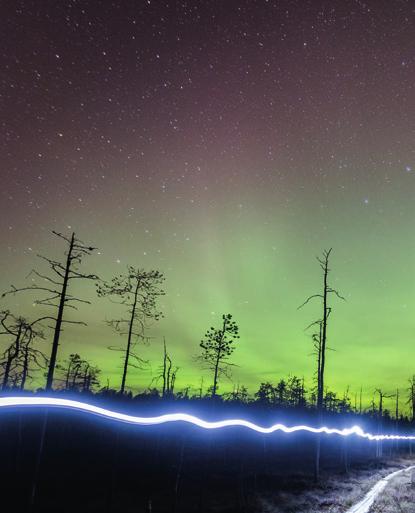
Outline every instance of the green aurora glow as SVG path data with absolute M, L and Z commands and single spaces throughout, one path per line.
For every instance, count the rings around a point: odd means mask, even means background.
M 399 386 L 402 396 L 414 371 L 415 255 L 415 179 L 413 129 L 413 15 L 409 5 L 389 3 L 334 2 L 330 16 L 314 2 L 301 2 L 203 2 L 190 11 L 179 5 L 176 12 L 162 2 L 138 2 L 123 11 L 97 1 L 73 6 L 70 17 L 62 2 L 38 4 L 35 13 L 10 10 L 3 35 L 9 85 L 5 81 L 2 148 L 1 291 L 26 283 L 25 278 L 32 268 L 43 269 L 37 253 L 60 258 L 63 248 L 50 233 L 52 229 L 76 236 L 100 249 L 85 262 L 85 268 L 107 280 L 130 264 L 165 272 L 164 319 L 151 329 L 152 342 L 139 353 L 151 362 L 151 369 L 129 371 L 128 385 L 135 391 L 148 387 L 161 365 L 163 335 L 178 371 L 177 386 L 199 388 L 202 374 L 207 388 L 210 377 L 194 362 L 202 335 L 226 313 L 232 313 L 241 333 L 234 356 L 233 382 L 223 380 L 220 392 L 242 384 L 253 394 L 262 380 L 275 382 L 291 372 L 311 383 L 315 365 L 310 334 L 303 329 L 320 315 L 317 301 L 298 311 L 306 297 L 321 290 L 321 274 L 316 258 L 324 248 L 333 247 L 330 283 L 346 297 L 344 302 L 332 297 L 326 384 L 341 396 L 349 384 L 351 397 L 363 387 L 366 404 L 377 386 L 390 394 Z M 89 325 L 66 327 L 58 357 L 77 352 L 102 368 L 102 384 L 117 388 L 121 378 L 121 356 L 106 348 L 123 342 L 104 321 L 117 315 L 116 306 L 95 296 L 92 283 L 74 291 L 93 302 L 81 307 L 76 317 Z M 2 300 L 2 307 L 31 318 L 39 314 L 28 294 Z M 49 352 L 50 334 L 43 347 Z

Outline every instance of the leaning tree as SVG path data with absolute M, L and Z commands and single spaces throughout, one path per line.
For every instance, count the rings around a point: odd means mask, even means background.
M 127 316 L 107 321 L 120 335 L 126 337 L 126 343 L 125 348 L 110 348 L 124 352 L 123 363 L 123 370 L 120 391 L 123 395 L 125 390 L 127 374 L 129 366 L 139 366 L 146 362 L 134 351 L 137 343 L 147 341 L 146 331 L 154 321 L 158 321 L 162 316 L 162 312 L 158 310 L 157 300 L 164 295 L 164 291 L 160 288 L 165 279 L 163 274 L 157 270 L 148 271 L 128 265 L 126 273 L 115 277 L 109 282 L 98 282 L 97 287 L 97 293 L 99 297 L 109 296 L 117 303 L 125 307 Z
M 83 259 L 97 249 L 86 245 L 76 237 L 74 232 L 69 238 L 60 233 L 53 231 L 53 234 L 66 244 L 65 258 L 61 261 L 38 255 L 49 266 L 50 271 L 47 275 L 33 269 L 30 274 L 36 279 L 41 280 L 45 283 L 39 286 L 36 282 L 26 287 L 18 288 L 12 285 L 11 290 L 3 293 L 2 297 L 21 292 L 35 292 L 45 296 L 34 301 L 36 305 L 51 307 L 56 311 L 55 315 L 43 317 L 53 322 L 53 336 L 51 352 L 48 362 L 48 367 L 46 385 L 46 390 L 52 389 L 62 327 L 63 323 L 86 325 L 85 322 L 65 319 L 64 314 L 67 309 L 77 310 L 76 303 L 82 303 L 89 304 L 90 302 L 72 295 L 69 291 L 74 280 L 95 280 L 99 278 L 94 274 L 86 274 L 80 270 Z

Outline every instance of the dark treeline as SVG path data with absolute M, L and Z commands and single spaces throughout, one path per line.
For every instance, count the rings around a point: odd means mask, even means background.
M 288 424 L 303 423 L 347 427 L 356 424 L 373 433 L 404 433 L 412 429 L 415 412 L 415 377 L 410 379 L 405 394 L 376 389 L 370 404 L 362 404 L 363 388 L 352 394 L 348 388 L 342 395 L 331 391 L 325 377 L 330 326 L 333 321 L 335 301 L 345 300 L 330 284 L 330 248 L 318 260 L 321 272 L 321 289 L 307 298 L 300 308 L 316 300 L 322 313 L 305 328 L 310 336 L 315 368 L 312 386 L 306 386 L 304 377 L 292 375 L 260 384 L 255 392 L 249 394 L 245 386 L 239 384 L 230 392 L 221 392 L 224 380 L 231 377 L 233 365 L 232 357 L 240 338 L 238 323 L 231 314 L 224 313 L 219 324 L 208 328 L 195 346 L 194 362 L 210 377 L 206 384 L 178 389 L 176 382 L 180 370 L 173 359 L 164 338 L 158 373 L 147 389 L 134 397 L 128 386 L 132 373 L 141 372 L 148 364 L 140 353 L 140 344 L 150 343 L 152 326 L 164 316 L 158 301 L 164 294 L 164 275 L 161 271 L 128 266 L 125 273 L 106 280 L 84 270 L 84 260 L 95 252 L 95 248 L 82 242 L 73 234 L 69 237 L 52 232 L 66 247 L 61 260 L 40 256 L 48 271 L 31 271 L 29 285 L 13 286 L 2 294 L 3 300 L 12 295 L 34 294 L 34 303 L 42 307 L 42 315 L 34 320 L 4 308 L 0 311 L 1 339 L 5 348 L 0 355 L 0 386 L 3 393 L 18 393 L 58 394 L 124 409 L 139 415 L 181 410 L 209 418 L 242 416 L 258 423 L 268 424 L 278 421 Z M 91 454 L 99 461 L 102 447 L 110 448 L 111 456 L 103 467 L 107 473 L 103 475 L 95 468 L 94 483 L 104 482 L 109 496 L 99 503 L 111 511 L 120 493 L 119 474 L 126 475 L 136 471 L 143 486 L 137 511 L 153 511 L 152 501 L 168 486 L 168 501 L 156 510 L 175 511 L 180 500 L 184 511 L 209 511 L 206 487 L 201 482 L 211 479 L 212 464 L 226 483 L 237 467 L 238 511 L 244 511 L 261 486 L 283 466 L 294 473 L 300 470 L 318 481 L 322 467 L 332 464 L 347 472 L 349 465 L 374 457 L 377 461 L 386 456 L 400 455 L 411 448 L 410 444 L 374 443 L 360 440 L 344 441 L 334 450 L 336 443 L 319 436 L 295 435 L 301 450 L 290 442 L 283 446 L 274 440 L 282 435 L 276 435 L 271 445 L 262 436 L 238 432 L 247 444 L 243 449 L 239 442 L 230 441 L 229 435 L 202 435 L 194 428 L 156 428 L 156 436 L 143 428 L 143 443 L 149 444 L 139 469 L 130 461 L 126 467 L 122 461 L 133 436 L 125 429 L 108 423 L 107 427 L 100 427 L 103 445 L 98 440 L 91 443 Z M 83 417 L 53 412 L 41 418 L 36 413 L 28 419 L 11 415 L 2 426 L 2 440 L 13 440 L 4 447 L 10 464 L 3 464 L 4 478 L 23 482 L 32 509 L 42 504 L 45 512 L 47 502 L 44 491 L 53 480 L 52 467 L 58 465 L 75 466 L 75 462 L 66 463 L 61 444 L 68 440 L 76 450 L 84 446 L 82 430 L 91 438 L 93 429 Z M 120 305 L 121 316 L 106 321 L 121 342 L 104 350 L 117 351 L 121 357 L 120 385 L 118 389 L 111 388 L 101 370 L 82 355 L 74 352 L 65 357 L 71 344 L 62 335 L 65 324 L 86 324 L 67 315 L 89 304 L 88 300 L 74 295 L 73 284 L 80 280 L 94 283 L 99 301 L 109 300 Z M 185 476 L 199 475 L 200 483 L 187 483 L 188 497 L 183 494 Z M 157 478 L 153 466 L 154 459 L 158 462 L 167 481 Z M 189 447 L 200 442 L 200 436 L 206 436 L 201 449 L 193 446 L 193 456 L 189 456 Z M 184 507 L 191 498 L 198 501 L 198 508 Z M 263 457 L 258 457 L 257 439 L 261 440 Z M 226 444 L 236 447 L 233 456 L 229 456 Z M 33 392 L 33 385 L 43 379 L 45 384 Z M 385 407 L 385 399 L 395 406 L 389 409 Z M 147 475 L 145 468 L 146 461 L 151 470 Z M 184 431 L 190 439 L 184 443 Z M 271 466 L 271 453 L 276 465 Z M 196 454 L 202 462 L 198 467 Z M 11 460 L 15 473 L 9 469 Z M 404 399 L 406 408 L 399 407 Z
M 50 409 L 41 460 L 37 466 L 39 440 L 42 434 L 43 413 L 37 409 L 23 415 L 19 411 L 3 413 L 0 428 L 0 450 L 2 457 L 0 476 L 2 485 L 9 495 L 14 511 L 69 512 L 76 508 L 80 511 L 104 512 L 236 512 L 261 511 L 261 497 L 295 490 L 299 493 L 308 488 L 313 480 L 315 468 L 315 436 L 306 433 L 261 435 L 240 427 L 210 432 L 183 423 L 148 427 L 124 425 L 78 413 Z M 157 389 L 134 395 L 106 389 L 96 392 L 74 390 L 83 388 L 82 374 L 73 388 L 69 378 L 69 389 L 53 391 L 55 396 L 82 400 L 132 414 L 148 416 L 162 412 L 185 411 L 207 419 L 230 418 L 246 418 L 265 426 L 279 420 L 289 425 L 303 424 L 318 425 L 319 415 L 314 404 L 304 401 L 302 380 L 292 377 L 273 386 L 263 386 L 258 397 L 249 399 L 242 390 L 218 397 L 190 395 L 183 391 L 165 396 Z M 353 467 L 382 466 L 385 460 L 405 457 L 412 449 L 408 442 L 385 442 L 380 455 L 379 444 L 354 437 L 350 439 L 324 436 L 320 442 L 320 482 L 327 474 L 340 476 Z M 348 400 L 333 401 L 333 397 L 327 397 L 327 408 L 324 412 L 324 424 L 341 428 L 358 424 L 368 431 L 377 432 L 379 424 L 379 411 L 356 413 Z M 385 432 L 408 432 L 412 423 L 402 418 L 398 426 L 394 418 L 382 411 L 382 427 Z M 36 478 L 35 500 L 31 502 L 34 474 Z M 51 394 L 44 391 L 26 394 Z
M 1 390 L 30 388 L 45 374 L 44 390 L 59 389 L 85 391 L 96 391 L 104 387 L 105 377 L 97 366 L 73 352 L 66 360 L 59 357 L 61 351 L 69 342 L 62 339 L 62 327 L 66 324 L 86 325 L 83 321 L 68 319 L 68 314 L 91 302 L 73 295 L 74 281 L 89 280 L 95 285 L 98 298 L 105 298 L 120 305 L 125 315 L 105 321 L 121 338 L 121 344 L 112 346 L 107 349 L 120 352 L 122 363 L 119 392 L 126 394 L 128 373 L 133 369 L 145 369 L 148 364 L 140 355 L 139 345 L 151 341 L 150 327 L 165 315 L 159 310 L 158 301 L 165 293 L 162 287 L 165 279 L 162 272 L 129 266 L 124 274 L 120 274 L 107 281 L 83 270 L 85 258 L 91 256 L 96 249 L 76 238 L 73 232 L 70 237 L 52 232 L 66 247 L 61 261 L 39 255 L 49 271 L 31 270 L 29 286 L 13 286 L 2 294 L 3 301 L 9 296 L 22 293 L 34 295 L 33 302 L 49 312 L 36 319 L 28 319 L 20 312 L 15 314 L 6 308 L 0 310 L 1 339 L 5 348 L 0 357 Z M 319 411 L 363 411 L 362 390 L 351 398 L 349 388 L 340 398 L 325 385 L 326 355 L 328 347 L 328 330 L 333 314 L 330 296 L 345 300 L 329 283 L 331 248 L 317 259 L 322 271 L 322 290 L 309 296 L 299 309 L 316 300 L 321 303 L 321 317 L 311 322 L 307 329 L 310 334 L 316 362 L 315 386 L 308 390 L 304 387 L 304 379 L 293 376 L 275 383 L 261 383 L 258 390 L 249 397 L 245 386 L 239 386 L 230 394 L 222 394 L 225 398 L 229 396 L 275 404 L 315 407 Z M 200 342 L 198 355 L 195 343 L 195 362 L 203 369 L 210 371 L 211 380 L 204 391 L 201 385 L 196 395 L 218 396 L 222 378 L 231 376 L 232 364 L 231 359 L 239 338 L 239 327 L 231 314 L 224 314 L 220 325 L 210 327 Z M 161 357 L 160 374 L 154 378 L 149 388 L 150 393 L 154 394 L 159 384 L 161 396 L 190 394 L 188 388 L 177 392 L 175 388 L 177 375 L 180 370 L 174 363 L 164 338 L 164 353 Z M 399 396 L 399 391 L 389 394 L 377 387 L 368 410 L 390 415 L 384 408 L 384 400 Z M 415 377 L 410 379 L 406 398 L 406 414 L 413 418 L 415 409 Z M 393 412 L 398 419 L 402 414 L 398 406 Z

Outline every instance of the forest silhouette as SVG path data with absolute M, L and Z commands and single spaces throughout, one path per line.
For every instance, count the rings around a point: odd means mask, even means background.
M 210 382 L 196 391 L 175 388 L 178 369 L 164 338 L 159 372 L 149 388 L 134 396 L 127 388 L 130 373 L 139 372 L 147 363 L 140 354 L 140 345 L 149 342 L 152 326 L 164 316 L 158 302 L 165 293 L 163 271 L 129 266 L 125 272 L 107 281 L 84 271 L 84 260 L 92 255 L 96 248 L 77 239 L 74 233 L 69 236 L 52 232 L 66 247 L 61 261 L 41 256 L 49 269 L 48 273 L 32 270 L 30 285 L 13 286 L 2 294 L 3 302 L 11 295 L 35 293 L 35 303 L 49 312 L 35 319 L 28 319 L 23 312 L 13 313 L 4 307 L 0 313 L 2 351 L 0 363 L 1 394 L 42 394 L 81 399 L 138 414 L 158 414 L 168 411 L 184 411 L 214 419 L 238 416 L 267 424 L 283 419 L 286 424 L 306 423 L 313 426 L 329 425 L 341 428 L 358 424 L 371 433 L 407 433 L 413 428 L 415 405 L 415 379 L 411 377 L 404 399 L 407 407 L 401 409 L 402 396 L 377 388 L 369 405 L 362 403 L 362 390 L 352 398 L 348 389 L 341 398 L 327 386 L 325 376 L 330 327 L 333 317 L 333 298 L 343 301 L 341 294 L 330 285 L 330 248 L 317 259 L 321 272 L 321 290 L 308 297 L 299 308 L 306 307 L 312 301 L 319 302 L 321 316 L 305 328 L 311 337 L 315 371 L 313 385 L 307 388 L 303 377 L 289 375 L 274 382 L 262 382 L 252 396 L 242 384 L 230 392 L 220 393 L 222 381 L 232 374 L 232 356 L 238 345 L 240 335 L 238 323 L 230 313 L 224 313 L 219 324 L 208 328 L 195 349 L 194 364 L 209 372 Z M 295 435 L 296 445 L 286 439 L 270 442 L 239 430 L 235 440 L 226 435 L 203 435 L 189 427 L 177 428 L 158 427 L 153 434 L 147 427 L 134 430 L 103 422 L 91 424 L 81 415 L 46 411 L 25 417 L 22 412 L 3 414 L 2 443 L 6 459 L 14 470 L 3 477 L 12 485 L 23 484 L 22 503 L 34 510 L 47 507 L 46 490 L 50 496 L 53 468 L 73 468 L 75 462 L 65 454 L 67 442 L 78 451 L 88 449 L 94 459 L 109 457 L 105 465 L 105 475 L 93 464 L 90 471 L 95 474 L 92 488 L 105 480 L 107 493 L 103 503 L 108 511 L 131 493 L 129 477 L 133 468 L 141 477 L 140 499 L 143 511 L 152 511 L 152 503 L 167 485 L 166 502 L 160 501 L 159 510 L 175 511 L 180 500 L 184 511 L 193 511 L 187 504 L 197 499 L 199 511 L 210 511 L 206 482 L 213 478 L 210 472 L 214 466 L 221 475 L 220 481 L 225 483 L 238 465 L 238 511 L 244 511 L 255 494 L 260 480 L 266 489 L 268 481 L 287 465 L 293 474 L 301 472 L 319 482 L 323 469 L 333 466 L 347 473 L 351 465 L 402 455 L 412 451 L 411 443 L 393 443 L 327 440 L 321 436 Z M 97 366 L 74 351 L 66 359 L 60 356 L 70 343 L 62 335 L 62 328 L 66 323 L 85 324 L 65 317 L 69 310 L 75 310 L 90 302 L 72 294 L 72 283 L 81 280 L 90 281 L 96 288 L 97 297 L 120 304 L 123 316 L 106 321 L 119 337 L 120 343 L 107 349 L 118 352 L 123 360 L 118 390 L 104 385 L 105 377 Z M 126 455 L 137 441 L 141 437 L 140 445 L 145 454 L 138 470 Z M 166 471 L 146 470 L 143 461 L 151 468 L 155 460 Z M 392 412 L 385 407 L 385 399 L 394 399 L 396 408 Z M 34 390 L 30 383 L 44 376 L 44 385 Z M 189 446 L 202 462 L 199 467 L 189 454 Z M 197 484 L 188 481 L 189 476 L 199 476 Z M 264 446 L 258 457 L 258 438 Z

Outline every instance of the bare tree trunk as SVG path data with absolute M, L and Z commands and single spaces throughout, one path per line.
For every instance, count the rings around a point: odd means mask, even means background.
M 214 378 L 212 390 L 212 397 L 214 397 L 216 396 L 217 386 L 218 376 L 218 372 L 220 357 L 220 352 L 218 352 L 218 355 L 216 361 L 214 372 Z
M 164 349 L 163 366 L 163 382 L 162 397 L 165 397 L 166 393 L 166 377 L 167 367 L 166 369 L 167 363 L 167 357 L 166 342 L 164 336 L 163 338 Z
M 386 395 L 381 389 L 377 389 L 376 392 L 379 393 L 379 397 L 378 420 L 378 435 L 382 434 L 383 428 L 382 422 L 383 418 L 383 400 L 386 398 L 390 398 L 394 396 L 390 395 Z M 378 442 L 377 440 L 376 450 L 377 448 L 376 454 L 377 458 L 381 458 L 383 455 L 383 444 L 381 440 L 379 440 Z
M 330 252 L 329 251 L 325 258 L 323 272 L 324 270 L 323 287 L 323 317 L 322 321 L 321 344 L 320 374 L 319 378 L 318 397 L 318 408 L 321 410 L 323 406 L 324 380 L 325 365 L 326 353 L 327 329 L 327 325 L 329 312 L 328 305 L 328 260 Z
M 212 397 L 216 397 L 217 385 L 218 381 L 219 365 L 221 356 L 221 352 L 219 349 L 218 351 L 215 364 L 214 373 L 214 378 L 212 392 Z M 221 340 L 223 340 L 224 332 L 225 334 L 226 319 L 224 319 L 222 332 L 222 336 Z
M 119 440 L 120 434 L 119 429 L 119 425 L 116 428 L 115 438 L 112 451 L 111 460 L 110 477 L 110 481 L 107 492 L 107 496 L 106 507 L 107 513 L 112 513 L 114 505 L 114 500 L 116 489 L 116 478 L 118 462 Z
M 38 485 L 40 473 L 42 459 L 46 436 L 47 427 L 48 419 L 48 411 L 46 410 L 43 416 L 43 420 L 41 429 L 41 433 L 38 451 L 36 458 L 35 468 L 32 483 L 31 493 L 29 503 L 29 513 L 34 508 L 38 490 Z
M 318 373 L 318 390 L 317 405 L 319 424 L 321 425 L 323 420 L 324 394 L 324 377 L 326 352 L 327 330 L 327 325 L 329 312 L 328 301 L 328 266 L 330 251 L 328 251 L 325 256 L 323 267 L 323 316 L 320 327 L 320 343 L 318 359 L 319 366 Z M 314 477 L 317 482 L 320 476 L 321 440 L 319 435 L 316 443 L 315 464 L 315 473 Z
M 8 388 L 8 384 L 11 367 L 11 366 L 13 359 L 10 349 L 9 349 L 3 379 L 2 386 L 2 390 L 4 391 Z
M 179 489 L 182 471 L 183 466 L 184 456 L 185 444 L 183 436 L 181 439 L 181 444 L 179 460 L 179 464 L 177 470 L 175 483 L 174 494 L 174 499 L 172 511 L 174 513 L 176 512 L 177 505 L 178 503 Z
M 134 295 L 134 300 L 131 311 L 131 316 L 129 326 L 128 336 L 124 364 L 122 379 L 120 390 L 120 394 L 124 394 L 125 390 L 126 378 L 128 370 L 128 366 L 129 358 L 131 350 L 131 346 L 134 320 L 136 308 L 137 306 L 138 292 L 140 284 L 140 280 L 137 279 L 137 282 Z
M 316 447 L 315 451 L 314 468 L 314 479 L 317 483 L 318 482 L 320 478 L 320 463 L 321 443 L 321 438 L 320 434 L 316 434 Z
M 13 345 L 9 349 L 2 385 L 2 389 L 3 391 L 7 389 L 10 375 L 11 367 L 14 359 L 19 355 L 20 347 L 20 340 L 22 332 L 22 324 L 19 324 L 18 332 L 17 332 L 15 341 Z M 13 352 L 12 350 L 13 347 Z
M 395 434 L 398 435 L 398 431 L 399 413 L 399 389 L 396 390 L 396 395 L 395 414 Z M 399 443 L 397 439 L 395 442 L 395 450 L 397 454 L 399 451 Z
M 348 474 L 349 472 L 349 465 L 348 446 L 348 442 L 347 438 L 344 438 L 342 445 L 342 460 L 345 473 Z
M 59 301 L 58 314 L 56 320 L 52 347 L 47 376 L 46 389 L 48 391 L 52 389 L 53 383 L 54 372 L 56 364 L 59 341 L 61 330 L 65 303 L 70 271 L 72 260 L 72 253 L 76 234 L 72 233 L 67 256 L 64 276 Z
M 29 370 L 29 348 L 25 347 L 24 359 L 23 364 L 22 374 L 20 386 L 20 390 L 24 390 Z

